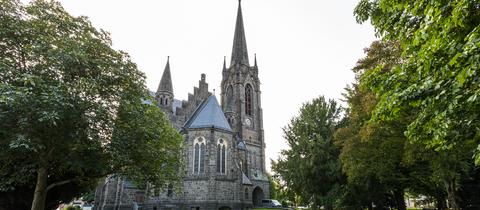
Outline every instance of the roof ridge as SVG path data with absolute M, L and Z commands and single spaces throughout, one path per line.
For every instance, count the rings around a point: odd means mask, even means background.
M 188 119 L 183 128 L 211 128 L 211 127 L 228 131 L 232 131 L 232 130 L 214 94 L 205 99 L 199 107 L 195 111 L 193 115 Z

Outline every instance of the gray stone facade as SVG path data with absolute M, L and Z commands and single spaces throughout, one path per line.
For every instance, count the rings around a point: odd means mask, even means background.
M 269 197 L 269 185 L 265 168 L 265 147 L 261 101 L 260 81 L 258 77 L 258 68 L 256 58 L 252 67 L 249 63 L 241 6 L 239 2 L 231 61 L 228 67 L 225 60 L 222 71 L 221 94 L 221 103 L 209 92 L 205 74 L 201 74 L 198 87 L 194 87 L 193 93 L 188 94 L 188 99 L 181 101 L 174 98 L 169 61 L 168 60 L 158 88 L 154 94 L 157 104 L 168 116 L 173 126 L 177 128 L 184 137 L 184 161 L 186 165 L 186 173 L 179 192 L 174 192 L 170 187 L 161 192 L 156 192 L 152 189 L 137 189 L 125 178 L 114 176 L 110 176 L 100 183 L 96 192 L 95 209 L 100 210 L 135 209 L 138 205 L 139 209 L 157 210 L 164 209 L 184 209 L 188 210 L 197 209 L 213 210 L 220 209 L 251 209 L 262 200 Z

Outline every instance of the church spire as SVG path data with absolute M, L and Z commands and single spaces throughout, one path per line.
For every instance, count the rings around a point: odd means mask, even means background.
M 171 94 L 173 94 L 173 87 L 171 77 L 169 61 L 169 57 L 168 55 L 167 61 L 160 83 L 158 87 L 157 92 L 167 92 Z
M 248 54 L 246 40 L 244 27 L 243 20 L 241 5 L 241 0 L 239 0 L 239 3 L 237 15 L 235 30 L 234 39 L 232 50 L 231 64 L 230 65 L 232 66 L 236 64 L 243 64 L 249 66 Z

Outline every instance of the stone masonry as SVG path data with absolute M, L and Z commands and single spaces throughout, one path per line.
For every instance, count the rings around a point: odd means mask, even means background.
M 256 56 L 252 67 L 249 62 L 241 5 L 239 0 L 231 60 L 228 66 L 225 59 L 222 71 L 221 94 L 221 103 L 209 90 L 206 81 L 206 75 L 202 73 L 198 86 L 194 88 L 193 93 L 188 94 L 188 99 L 181 101 L 174 98 L 169 59 L 168 59 L 158 88 L 154 94 L 157 105 L 166 113 L 174 127 L 178 129 L 184 137 L 184 159 L 187 171 L 182 183 L 180 192 L 174 192 L 171 186 L 160 192 L 150 189 L 139 189 L 126 179 L 115 175 L 106 178 L 97 188 L 95 198 L 95 209 L 100 210 L 146 209 L 151 210 L 169 209 L 202 210 L 232 209 L 239 210 L 251 209 L 269 196 L 269 185 L 265 168 L 265 147 L 261 101 L 260 81 L 258 77 L 258 69 Z

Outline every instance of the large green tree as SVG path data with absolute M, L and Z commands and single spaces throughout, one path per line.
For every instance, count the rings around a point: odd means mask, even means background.
M 94 28 L 86 17 L 72 17 L 55 1 L 32 1 L 27 7 L 16 0 L 0 0 L 0 148 L 0 191 L 15 190 L 17 186 L 35 185 L 31 210 L 44 209 L 48 192 L 70 183 L 88 182 L 111 173 L 116 173 L 125 175 L 140 183 L 148 181 L 159 187 L 168 180 L 178 180 L 178 173 L 180 168 L 181 136 L 174 130 L 158 107 L 149 103 L 150 98 L 146 89 L 144 77 L 126 53 L 114 50 L 108 33 Z
M 407 109 L 413 108 L 417 109 L 418 113 L 409 125 L 406 134 L 411 141 L 419 142 L 430 148 L 438 150 L 449 150 L 461 144 L 474 142 L 479 146 L 480 138 L 480 82 L 479 78 L 480 58 L 480 3 L 475 0 L 465 0 L 449 1 L 437 0 L 425 1 L 421 0 L 405 1 L 375 0 L 361 0 L 354 11 L 359 22 L 371 21 L 379 36 L 385 39 L 399 41 L 403 50 L 402 55 L 403 63 L 387 74 L 377 74 L 374 70 L 366 81 L 370 82 L 380 96 L 375 115 L 376 119 L 396 118 Z M 477 161 L 480 159 L 477 154 Z
M 356 74 L 357 82 L 347 89 L 345 96 L 349 108 L 347 111 L 348 121 L 347 126 L 339 129 L 336 133 L 336 142 L 342 146 L 341 157 L 343 168 L 348 177 L 349 183 L 366 192 L 366 199 L 369 206 L 373 203 L 378 206 L 393 206 L 399 209 L 406 209 L 404 198 L 404 192 L 410 180 L 408 176 L 409 168 L 403 163 L 404 153 L 407 144 L 406 137 L 402 134 L 405 130 L 408 118 L 404 117 L 398 120 L 380 123 L 370 122 L 372 111 L 375 107 L 377 103 L 377 98 L 373 92 L 359 82 L 365 73 L 377 68 L 379 73 L 390 72 L 392 67 L 400 63 L 400 48 L 397 42 L 387 42 L 375 41 L 365 50 L 366 56 L 358 61 L 357 64 L 353 70 Z M 362 201 L 359 205 L 366 202 Z
M 411 142 L 424 145 L 428 149 L 432 148 L 437 152 L 439 160 L 436 168 L 443 176 L 452 208 L 458 209 L 456 192 L 459 188 L 459 176 L 466 171 L 464 166 L 466 156 L 473 156 L 476 148 L 475 156 L 478 164 L 480 160 L 480 91 L 479 69 L 480 65 L 480 2 L 473 0 L 443 1 L 439 0 L 425 1 L 421 0 L 407 1 L 372 0 L 362 0 L 356 7 L 355 12 L 358 22 L 364 22 L 370 19 L 378 34 L 382 39 L 398 41 L 402 47 L 402 63 L 386 74 L 379 74 L 377 69 L 365 76 L 364 82 L 371 87 L 380 98 L 374 112 L 374 120 L 378 122 L 400 118 L 412 109 L 417 111 L 408 125 L 406 135 Z
M 323 206 L 327 209 L 332 209 L 337 201 L 338 197 L 342 190 L 342 184 L 346 181 L 342 173 L 339 158 L 340 148 L 334 144 L 333 135 L 337 126 L 339 125 L 339 116 L 340 108 L 334 100 L 327 101 L 323 96 L 305 104 L 301 107 L 299 116 L 292 119 L 289 125 L 284 128 L 284 135 L 290 148 L 287 150 L 282 150 L 279 159 L 273 163 L 273 170 L 285 184 L 287 188 L 293 191 L 307 201 L 313 204 L 315 209 Z

